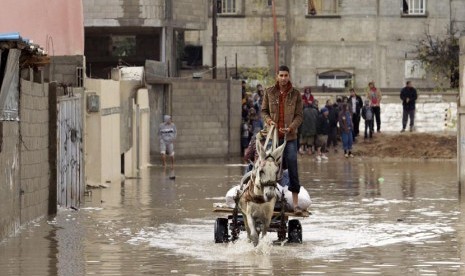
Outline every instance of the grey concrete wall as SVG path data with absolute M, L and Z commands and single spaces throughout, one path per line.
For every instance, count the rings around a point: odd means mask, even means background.
M 76 75 L 76 71 L 78 67 L 84 68 L 85 64 L 85 60 L 84 56 L 78 55 L 76 56 L 52 56 L 50 65 L 47 66 L 45 81 L 49 82 L 54 81 L 68 85 L 77 86 L 78 82 Z
M 176 158 L 217 157 L 238 156 L 240 152 L 241 95 L 241 87 L 239 81 L 213 80 L 174 79 L 171 85 L 171 94 L 166 101 L 165 107 L 161 95 L 156 96 L 154 91 L 150 90 L 151 126 L 151 146 L 152 162 L 158 162 L 159 150 L 158 137 L 157 139 L 158 126 L 162 121 L 162 112 L 170 113 L 177 127 L 178 137 L 175 143 Z M 228 98 L 228 86 L 230 87 L 229 102 Z
M 20 112 L 21 116 L 20 131 L 22 136 L 20 166 L 20 173 L 21 189 L 24 193 L 21 199 L 21 223 L 25 223 L 42 216 L 47 215 L 48 209 L 49 185 L 54 185 L 50 181 L 49 152 L 49 135 L 48 128 L 49 124 L 48 97 L 49 93 L 48 84 L 42 84 L 21 80 L 21 95 Z
M 178 0 L 174 1 L 168 0 L 137 0 L 125 1 L 103 0 L 83 0 L 84 12 L 84 23 L 85 27 L 117 27 L 121 26 L 144 27 L 157 27 L 173 24 L 173 27 L 187 29 L 204 29 L 207 21 L 207 0 Z
M 19 213 L 20 207 L 20 195 L 19 162 L 19 122 L 0 122 L 0 128 L 2 128 L 2 144 L 0 152 L 0 241 L 4 238 L 18 230 L 20 223 Z
M 164 113 L 170 113 L 171 115 L 171 110 L 168 108 L 166 103 L 169 101 L 168 93 L 164 90 L 168 90 L 169 86 L 160 84 L 154 84 L 148 86 L 149 93 L 150 121 L 150 153 L 152 162 L 156 162 L 156 160 L 159 160 L 159 145 L 158 136 L 159 124 L 162 122 Z
M 397 88 L 405 84 L 405 60 L 414 59 L 414 45 L 424 34 L 428 28 L 433 37 L 445 35 L 452 21 L 458 23 L 463 22 L 464 5 L 462 1 L 427 1 L 427 16 L 419 17 L 405 17 L 401 15 L 401 0 L 376 1 L 372 0 L 339 0 L 338 17 L 314 17 L 307 15 L 307 0 L 290 0 L 288 1 L 277 1 L 278 28 L 280 41 L 280 62 L 289 65 L 295 85 L 299 87 L 316 85 L 318 73 L 336 69 L 348 70 L 355 74 L 355 87 L 365 87 L 369 81 L 374 80 L 378 87 Z M 238 53 L 238 67 L 273 67 L 273 27 L 271 13 L 271 8 L 267 6 L 267 1 L 255 0 L 246 0 L 242 15 L 236 16 L 218 16 L 218 60 L 220 64 L 227 56 L 230 67 L 235 65 L 235 54 Z M 186 32 L 186 44 L 203 45 L 203 65 L 211 65 L 211 17 L 206 31 Z M 414 79 L 418 87 L 435 87 L 428 74 L 425 79 Z M 451 17 L 451 7 L 453 12 Z
M 147 26 L 148 23 L 159 25 L 165 19 L 164 0 L 147 0 L 125 1 L 103 0 L 83 0 L 84 14 L 84 24 L 86 27 L 93 26 L 135 26 Z
M 21 225 L 48 214 L 49 189 L 51 184 L 50 178 L 49 155 L 49 126 L 48 85 L 31 82 L 21 79 L 20 122 L 2 122 L 0 126 L 3 134 L 0 156 L 0 240 L 18 230 Z
M 228 150 L 231 155 L 238 155 L 240 151 L 241 96 L 241 91 L 240 82 L 236 81 L 208 80 L 181 80 L 173 82 L 172 87 L 172 114 L 178 130 L 178 138 L 176 144 L 176 154 L 180 157 L 194 157 L 199 156 L 224 157 L 228 155 Z M 230 102 L 228 106 L 228 85 L 230 85 Z
M 172 3 L 172 14 L 173 24 L 177 27 L 181 27 L 185 29 L 205 29 L 208 21 L 208 12 L 207 8 L 210 1 L 208 0 L 178 0 L 174 1 L 168 1 Z

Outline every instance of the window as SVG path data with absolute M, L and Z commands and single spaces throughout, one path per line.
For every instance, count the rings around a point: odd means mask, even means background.
M 274 0 L 268 0 L 267 3 L 269 7 L 272 7 L 272 1 Z
M 307 13 L 310 15 L 314 16 L 335 15 L 337 15 L 338 11 L 337 9 L 338 7 L 338 0 L 308 0 L 308 9 Z
M 425 15 L 426 13 L 426 0 L 403 0 L 402 9 L 403 14 L 408 15 Z
M 217 13 L 220 14 L 235 14 L 237 13 L 236 0 L 217 0 Z
M 183 68 L 190 67 L 202 66 L 203 62 L 203 53 L 202 46 L 196 46 L 188 45 L 186 46 L 185 46 L 182 60 L 182 64 Z
M 405 79 L 424 79 L 426 76 L 426 72 L 422 62 L 419 60 L 405 60 Z
M 352 82 L 353 76 L 351 73 L 344 71 L 338 70 L 334 70 L 332 71 L 328 71 L 317 75 L 317 85 L 319 86 L 331 88 L 343 88 L 352 87 Z

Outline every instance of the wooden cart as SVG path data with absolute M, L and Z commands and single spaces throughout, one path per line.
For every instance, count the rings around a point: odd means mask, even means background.
M 213 203 L 213 211 L 217 213 L 223 213 L 230 214 L 225 217 L 216 218 L 214 232 L 215 243 L 224 243 L 237 240 L 239 235 L 240 231 L 245 231 L 244 219 L 237 206 L 233 208 L 228 207 L 226 203 Z M 305 210 L 301 216 L 296 216 L 294 213 L 285 211 L 284 202 L 282 202 L 278 205 L 283 206 L 275 209 L 268 232 L 277 232 L 278 238 L 277 242 L 285 242 L 287 233 L 287 242 L 292 243 L 302 243 L 302 229 L 300 221 L 297 219 L 288 219 L 291 217 L 298 217 L 303 218 L 308 217 L 311 213 Z

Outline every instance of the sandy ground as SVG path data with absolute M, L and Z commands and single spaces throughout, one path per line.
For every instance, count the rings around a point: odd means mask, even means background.
M 374 137 L 371 139 L 364 140 L 363 136 L 357 138 L 357 142 L 354 145 L 354 154 L 359 156 L 378 157 L 380 158 L 389 157 L 423 159 L 454 159 L 457 155 L 457 139 L 456 135 L 448 134 L 438 134 L 416 133 L 404 132 L 406 133 L 375 133 Z

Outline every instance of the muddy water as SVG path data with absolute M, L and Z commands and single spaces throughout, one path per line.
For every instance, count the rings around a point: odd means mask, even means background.
M 243 167 L 225 162 L 213 162 L 209 164 L 181 164 L 175 169 L 176 180 L 169 180 L 169 173 L 159 168 L 151 168 L 142 172 L 141 179 L 132 179 L 105 189 L 94 189 L 86 199 L 85 207 L 78 211 L 63 210 L 55 217 L 38 221 L 23 228 L 19 233 L 0 244 L 0 275 L 285 275 L 310 275 L 314 274 L 343 275 L 363 274 L 374 275 L 464 275 L 465 217 L 459 200 L 456 179 L 456 166 L 454 162 L 368 162 L 357 159 L 337 160 L 318 164 L 307 159 L 300 161 L 300 176 L 302 184 L 310 191 L 313 201 L 311 217 L 302 220 L 304 244 L 272 245 L 277 235 L 272 233 L 260 241 L 257 248 L 246 242 L 244 232 L 235 244 L 214 244 L 213 239 L 213 221 L 219 215 L 211 212 L 212 203 L 223 201 L 226 191 L 240 180 Z

